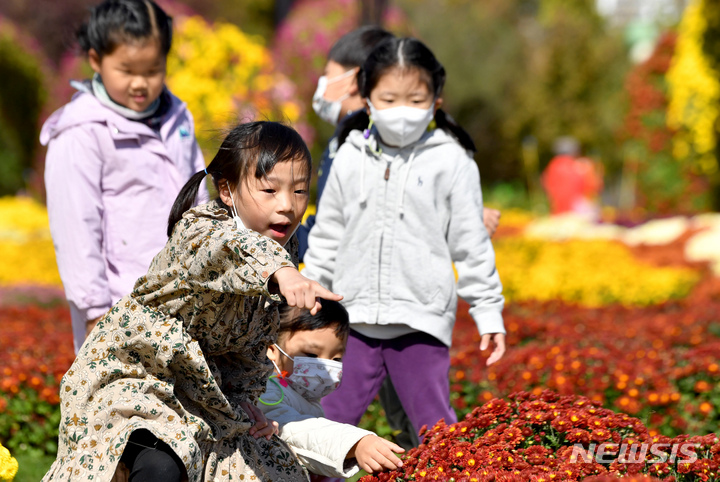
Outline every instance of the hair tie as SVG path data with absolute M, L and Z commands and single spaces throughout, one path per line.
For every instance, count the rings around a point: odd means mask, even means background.
M 209 174 L 207 170 L 207 168 L 205 168 L 204 171 L 207 176 Z

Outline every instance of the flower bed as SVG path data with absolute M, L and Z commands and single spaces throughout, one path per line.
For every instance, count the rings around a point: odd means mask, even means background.
M 269 50 L 265 47 L 260 37 L 247 35 L 233 24 L 223 22 L 209 23 L 199 16 L 188 17 L 180 16 L 175 19 L 176 27 L 173 40 L 173 49 L 168 58 L 168 85 L 174 94 L 186 102 L 195 119 L 195 133 L 209 160 L 214 153 L 212 148 L 222 136 L 217 131 L 238 122 L 259 119 L 278 120 L 291 123 L 303 136 L 307 142 L 312 142 L 312 133 L 303 121 L 304 104 L 297 102 L 296 89 L 293 83 L 276 69 Z
M 716 430 L 720 420 L 720 362 L 717 357 L 720 350 L 720 280 L 710 279 L 697 289 L 695 294 L 686 300 L 647 308 L 610 307 L 590 309 L 555 302 L 508 305 L 504 313 L 509 349 L 504 358 L 489 368 L 485 367 L 485 357 L 478 349 L 480 341 L 476 326 L 467 313 L 467 305 L 461 304 L 453 340 L 451 377 L 456 407 L 463 413 L 495 396 L 506 396 L 512 392 L 523 390 L 538 392 L 547 387 L 565 395 L 582 394 L 606 407 L 640 417 L 659 434 L 674 435 L 682 432 L 701 433 Z
M 0 359 L 0 442 L 14 452 L 33 450 L 42 453 L 55 453 L 57 449 L 58 426 L 60 418 L 59 395 L 59 382 L 74 359 L 74 353 L 69 312 L 65 306 L 42 308 L 32 305 L 0 307 Z
M 451 425 L 440 422 L 426 431 L 423 443 L 405 454 L 402 469 L 361 478 L 361 482 L 396 481 L 497 481 L 538 482 L 590 480 L 601 481 L 624 480 L 615 477 L 629 475 L 632 480 L 717 481 L 720 461 L 720 441 L 715 434 L 691 437 L 684 435 L 672 438 L 652 434 L 639 419 L 603 408 L 584 397 L 562 396 L 547 390 L 537 395 L 519 391 L 507 399 L 493 399 L 474 409 L 461 422 Z M 657 478 L 638 477 L 646 474 Z
M 510 237 L 494 240 L 496 262 L 503 286 L 503 293 L 508 301 L 540 301 L 559 300 L 591 307 L 615 304 L 647 306 L 686 296 L 700 278 L 693 269 L 678 267 L 658 267 L 638 261 L 628 247 L 616 241 L 598 240 L 570 240 L 563 242 L 553 242 L 523 237 Z
M 3 258 L 0 264 L 0 285 L 34 284 L 56 286 L 62 285 L 57 268 L 54 250 L 49 230 L 48 217 L 45 207 L 30 198 L 16 197 L 1 197 L 0 202 L 0 250 L 3 254 Z

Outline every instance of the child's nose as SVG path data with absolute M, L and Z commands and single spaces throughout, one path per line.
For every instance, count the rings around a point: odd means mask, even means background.
M 278 211 L 283 213 L 292 211 L 293 204 L 292 195 L 288 193 L 280 193 L 277 197 L 277 203 L 278 201 L 277 207 Z
M 148 84 L 147 80 L 144 76 L 138 75 L 137 75 L 132 78 L 131 84 L 131 88 L 134 90 L 143 90 L 147 89 Z

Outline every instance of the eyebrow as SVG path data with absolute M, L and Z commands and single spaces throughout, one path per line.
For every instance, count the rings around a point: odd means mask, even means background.
M 301 182 L 306 183 L 310 182 L 311 177 L 309 176 L 303 176 L 301 177 L 295 177 L 293 181 L 296 182 Z M 278 177 L 276 176 L 268 176 L 264 178 L 269 182 L 278 182 Z

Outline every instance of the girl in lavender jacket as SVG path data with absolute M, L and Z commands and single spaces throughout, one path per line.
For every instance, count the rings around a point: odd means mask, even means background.
M 50 226 L 60 273 L 71 310 L 76 353 L 98 318 L 123 296 L 130 293 L 137 278 L 145 274 L 152 259 L 166 244 L 166 222 L 175 197 L 192 174 L 206 167 L 194 135 L 193 120 L 185 105 L 165 88 L 166 59 L 171 43 L 172 19 L 151 0 L 106 0 L 92 9 L 90 20 L 78 30 L 78 40 L 95 73 L 92 81 L 72 83 L 79 91 L 68 104 L 52 114 L 41 130 L 41 143 L 48 146 L 45 175 Z M 198 202 L 208 201 L 207 190 L 201 189 Z

